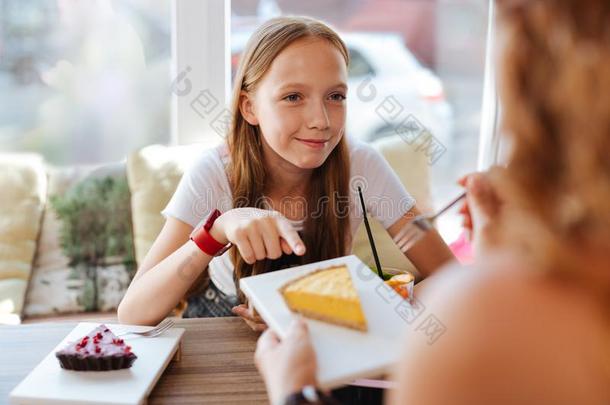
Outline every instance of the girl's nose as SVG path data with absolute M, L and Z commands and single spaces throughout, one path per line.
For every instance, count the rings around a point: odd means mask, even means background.
M 325 130 L 329 128 L 330 124 L 328 116 L 324 102 L 316 102 L 312 103 L 309 109 L 308 126 L 309 129 Z

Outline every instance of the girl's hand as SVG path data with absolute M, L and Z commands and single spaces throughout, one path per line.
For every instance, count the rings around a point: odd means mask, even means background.
M 243 259 L 250 265 L 259 260 L 279 258 L 283 253 L 288 254 L 294 253 L 300 256 L 305 253 L 305 245 L 292 225 L 280 212 L 255 208 L 246 207 L 232 209 L 219 216 L 210 230 L 210 234 L 218 241 L 225 244 L 231 242 L 236 245 Z
M 249 309 L 246 305 L 240 303 L 240 305 L 233 307 L 232 310 L 233 313 L 239 316 L 250 326 L 252 330 L 259 332 L 263 332 L 267 329 L 267 325 L 251 306 Z
M 317 362 L 307 325 L 302 319 L 298 318 L 291 326 L 284 340 L 280 340 L 278 336 L 270 329 L 264 332 L 259 339 L 255 353 L 255 363 L 265 382 L 271 403 L 281 403 L 289 394 L 299 391 L 306 385 L 316 385 L 316 378 Z

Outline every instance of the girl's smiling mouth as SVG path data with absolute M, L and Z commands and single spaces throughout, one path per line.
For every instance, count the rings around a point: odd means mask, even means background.
M 320 149 L 324 148 L 329 141 L 328 139 L 308 139 L 294 138 L 296 139 L 302 143 L 312 148 L 316 149 Z

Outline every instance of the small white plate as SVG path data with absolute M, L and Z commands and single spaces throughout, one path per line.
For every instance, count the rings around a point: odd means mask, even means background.
M 144 403 L 159 378 L 177 351 L 184 332 L 184 328 L 173 328 L 156 337 L 149 338 L 127 335 L 122 337 L 132 348 L 137 357 L 131 368 L 111 371 L 75 371 L 62 369 L 55 355 L 56 351 L 62 348 L 69 342 L 75 341 L 90 332 L 101 323 L 82 322 L 78 324 L 34 369 L 9 395 L 10 404 L 122 404 L 135 405 Z M 106 324 L 114 334 L 120 334 L 125 331 L 146 331 L 153 327 L 124 325 Z

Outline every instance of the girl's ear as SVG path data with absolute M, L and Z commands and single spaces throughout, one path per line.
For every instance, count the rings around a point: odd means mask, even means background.
M 253 104 L 252 95 L 244 91 L 240 93 L 239 105 L 240 111 L 245 120 L 251 125 L 255 126 L 259 124 L 258 120 L 254 112 Z

